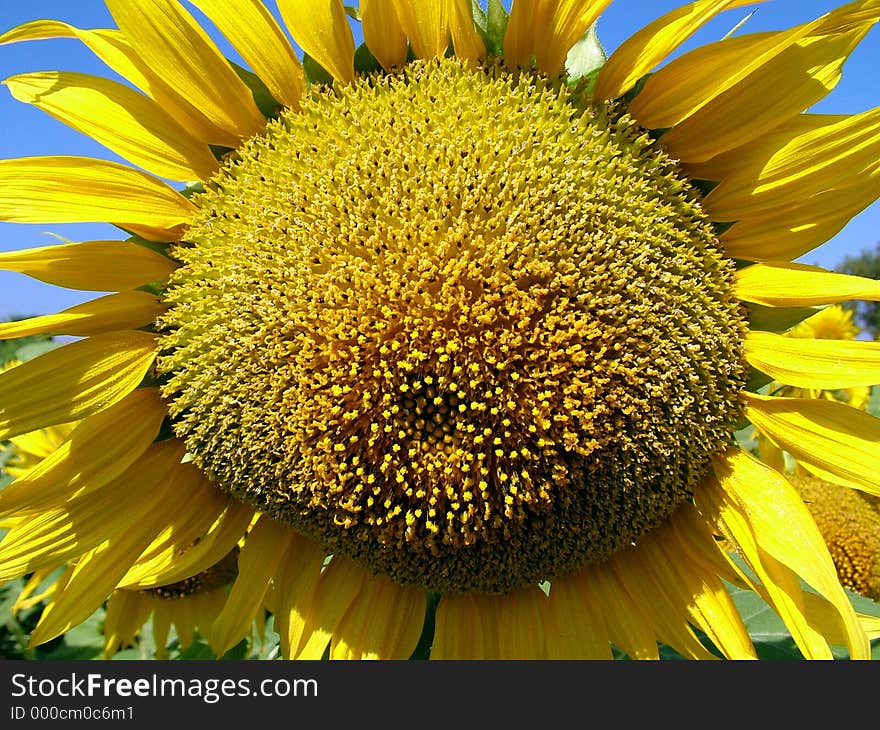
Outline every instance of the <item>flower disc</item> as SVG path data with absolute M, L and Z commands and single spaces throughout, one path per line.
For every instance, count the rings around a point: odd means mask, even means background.
M 744 322 L 733 292 L 733 264 L 722 255 L 693 189 L 647 134 L 613 105 L 589 101 L 557 80 L 444 60 L 409 64 L 400 74 L 364 78 L 334 91 L 313 91 L 297 112 L 287 112 L 243 146 L 198 200 L 201 210 L 176 255 L 182 263 L 166 293 L 162 368 L 175 425 L 197 464 L 226 491 L 397 581 L 443 591 L 500 591 L 545 579 L 607 557 L 657 525 L 689 497 L 713 455 L 727 446 L 740 413 Z

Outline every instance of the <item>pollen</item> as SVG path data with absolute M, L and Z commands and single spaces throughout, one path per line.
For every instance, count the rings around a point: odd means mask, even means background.
M 283 112 L 261 135 L 246 142 L 195 200 L 201 211 L 175 254 L 181 264 L 168 286 L 159 365 L 176 430 L 197 463 L 223 490 L 397 582 L 448 592 L 498 592 L 549 578 L 606 558 L 661 523 L 692 494 L 712 455 L 726 447 L 741 413 L 743 316 L 733 293 L 733 273 L 700 206 L 699 195 L 651 137 L 614 104 L 597 103 L 557 79 L 444 59 L 408 64 L 400 73 L 368 76 L 333 90 L 313 87 L 299 110 Z

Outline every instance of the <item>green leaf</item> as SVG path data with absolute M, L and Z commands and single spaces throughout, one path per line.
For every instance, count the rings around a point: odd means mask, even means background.
M 773 609 L 759 596 L 753 592 L 729 586 L 733 600 L 741 616 L 760 659 L 794 660 L 803 658 L 785 625 Z
M 804 658 L 778 614 L 756 593 L 727 584 L 728 589 L 752 640 L 759 658 L 782 660 L 802 659 Z M 848 599 L 858 613 L 880 617 L 880 604 L 849 590 L 844 589 Z M 845 659 L 849 656 L 847 648 L 842 646 L 830 646 L 834 659 Z M 748 575 L 755 576 L 739 555 L 733 555 L 734 562 Z M 880 640 L 876 640 L 872 647 L 872 658 L 880 658 Z M 801 589 L 813 593 L 817 592 L 801 580 Z
M 104 641 L 103 631 L 104 613 L 103 607 L 97 611 L 85 621 L 69 630 L 58 640 L 54 640 L 41 647 L 37 647 L 37 658 L 47 660 L 71 660 L 100 659 L 103 653 Z
M 590 86 L 607 59 L 607 55 L 599 40 L 595 22 L 570 50 L 566 58 L 565 67 L 568 74 L 568 84 L 573 86 L 583 82 Z
M 325 69 L 313 58 L 307 54 L 304 54 L 302 64 L 304 74 L 307 81 L 310 85 L 318 84 L 330 86 L 333 82 L 333 79 L 329 72 Z
M 358 6 L 346 5 L 345 4 L 344 9 L 346 14 L 351 18 L 359 22 L 361 21 L 360 10 Z
M 33 339 L 27 338 L 22 338 L 31 340 L 22 344 L 15 350 L 14 358 L 24 363 L 41 355 L 62 345 L 63 343 L 50 338 L 44 339 L 39 336 L 33 336 Z

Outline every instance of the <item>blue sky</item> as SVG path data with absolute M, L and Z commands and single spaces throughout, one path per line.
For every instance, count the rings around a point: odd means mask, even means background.
M 100 145 L 29 106 L 13 100 L 5 88 L 0 88 L 0 158 L 64 154 L 119 159 Z M 880 105 L 880 27 L 875 26 L 848 60 L 839 86 L 811 111 L 823 113 L 855 113 Z M 813 19 L 841 4 L 830 0 L 770 0 L 764 3 L 728 11 L 707 24 L 681 51 L 720 38 L 754 9 L 755 13 L 739 32 L 756 32 L 784 28 Z M 42 70 L 69 70 L 103 75 L 109 72 L 78 42 L 67 38 L 0 46 L 0 79 L 22 72 Z M 53 18 L 81 27 L 112 27 L 112 20 L 101 0 L 30 0 L 0 0 L 0 32 L 32 19 Z M 55 288 L 14 273 L 0 272 L 0 318 L 51 313 L 92 298 L 95 294 Z M 683 0 L 615 0 L 597 24 L 600 40 L 610 52 L 646 22 L 681 4 Z M 876 203 L 852 220 L 839 235 L 800 260 L 832 269 L 846 256 L 874 246 L 880 237 L 880 203 Z M 77 241 L 123 237 L 110 225 L 86 224 L 64 225 L 17 225 L 0 222 L 0 251 L 54 244 L 49 232 Z M 218 44 L 232 57 L 238 58 L 221 37 Z M 265 1 L 275 11 L 274 0 Z

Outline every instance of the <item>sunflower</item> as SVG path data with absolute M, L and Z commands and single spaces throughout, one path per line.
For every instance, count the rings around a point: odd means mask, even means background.
M 251 68 L 230 62 L 177 0 L 106 0 L 118 28 L 86 30 L 44 19 L 9 30 L 0 43 L 75 36 L 130 84 L 63 71 L 22 74 L 4 81 L 12 94 L 96 139 L 133 165 L 65 156 L 0 160 L 0 219 L 21 223 L 110 222 L 126 232 L 127 240 L 71 243 L 4 254 L 0 266 L 62 286 L 109 294 L 67 311 L 16 324 L 15 336 L 44 331 L 81 338 L 0 376 L 0 438 L 77 421 L 66 442 L 0 495 L 0 514 L 16 521 L 0 545 L 0 580 L 67 562 L 77 564 L 30 637 L 38 645 L 81 621 L 117 588 L 140 590 L 187 579 L 216 563 L 243 539 L 236 579 L 210 633 L 218 653 L 235 644 L 267 600 L 287 658 L 409 658 L 425 630 L 433 658 L 610 658 L 613 646 L 633 658 L 658 658 L 658 641 L 691 658 L 752 658 L 755 650 L 725 584 L 756 591 L 780 614 L 805 658 L 830 658 L 832 644 L 867 658 L 870 626 L 849 603 L 815 522 L 787 478 L 735 446 L 734 433 L 749 422 L 820 478 L 877 495 L 880 422 L 865 413 L 833 401 L 761 395 L 752 386 L 754 371 L 806 389 L 848 388 L 880 381 L 880 355 L 874 343 L 784 337 L 775 324 L 809 307 L 854 299 L 880 299 L 880 283 L 791 262 L 823 242 L 880 195 L 880 109 L 844 116 L 804 112 L 833 88 L 848 55 L 880 16 L 880 2 L 861 0 L 788 30 L 731 36 L 663 62 L 702 25 L 739 0 L 703 0 L 684 5 L 639 29 L 595 70 L 576 62 L 609 0 L 514 0 L 509 16 L 494 1 L 485 13 L 468 0 L 364 0 L 356 13 L 365 42 L 357 46 L 341 0 L 279 0 L 280 21 L 258 0 L 192 0 Z
M 118 650 L 134 643 L 143 626 L 150 621 L 156 659 L 166 659 L 170 629 L 174 626 L 180 648 L 185 652 L 193 643 L 197 630 L 210 644 L 212 625 L 224 607 L 229 586 L 237 576 L 237 548 L 219 562 L 196 575 L 169 585 L 140 590 L 116 589 L 107 600 L 104 630 L 105 641 L 104 658 L 111 658 Z
M 851 590 L 875 601 L 880 601 L 880 515 L 877 498 L 803 474 L 788 477 L 806 503 L 830 551 L 842 584 Z
M 121 648 L 133 643 L 145 623 L 150 622 L 156 658 L 167 658 L 166 645 L 173 625 L 180 648 L 185 651 L 192 645 L 196 630 L 210 643 L 210 628 L 225 604 L 227 589 L 237 575 L 237 545 L 221 561 L 198 574 L 168 585 L 142 589 L 116 589 L 107 600 L 104 626 L 105 640 L 104 658 L 109 658 Z M 62 445 L 73 430 L 73 425 L 67 424 L 42 429 L 10 439 L 6 448 L 6 457 L 0 473 L 20 479 Z M 73 566 L 61 571 L 54 565 L 48 565 L 34 572 L 23 586 L 12 606 L 13 614 L 41 603 L 63 588 L 72 573 Z M 10 361 L 0 368 L 3 372 L 21 364 L 17 361 Z M 263 615 L 258 613 L 257 620 L 261 622 Z M 258 626 L 257 636 L 264 632 Z

